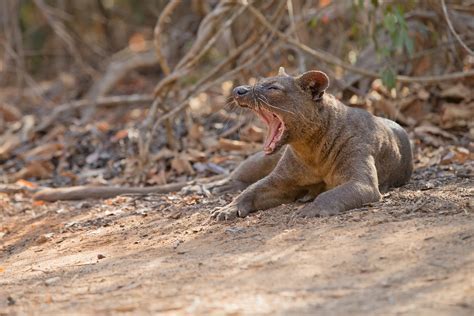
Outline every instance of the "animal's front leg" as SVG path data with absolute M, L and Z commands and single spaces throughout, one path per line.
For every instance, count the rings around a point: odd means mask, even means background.
M 286 203 L 294 201 L 301 193 L 301 189 L 295 188 L 295 185 L 281 183 L 277 184 L 271 179 L 273 178 L 269 176 L 252 185 L 245 190 L 228 205 L 224 207 L 213 210 L 210 217 L 220 220 L 231 220 L 237 217 L 245 217 L 250 213 L 258 210 L 262 210 L 277 206 Z
M 377 188 L 362 182 L 351 181 L 325 192 L 320 195 L 312 202 L 306 205 L 295 214 L 300 217 L 309 217 L 334 215 L 347 210 L 359 207 L 367 203 L 378 201 L 381 196 Z
M 334 215 L 344 211 L 359 207 L 367 203 L 378 201 L 381 197 L 378 187 L 378 182 L 376 168 L 371 157 L 364 162 L 358 165 L 356 163 L 352 164 L 354 171 L 344 169 L 344 176 L 340 176 L 341 180 L 346 177 L 346 181 L 341 181 L 342 183 L 332 189 L 322 193 L 311 203 L 305 206 L 296 212 L 295 216 L 304 217 L 310 217 Z

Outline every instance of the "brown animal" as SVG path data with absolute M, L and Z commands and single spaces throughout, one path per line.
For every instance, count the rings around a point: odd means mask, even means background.
M 278 76 L 264 79 L 253 86 L 239 86 L 233 90 L 233 96 L 238 105 L 252 109 L 268 126 L 268 133 L 264 146 L 264 152 L 252 156 L 239 167 L 230 178 L 221 183 L 220 189 L 225 190 L 247 188 L 228 205 L 213 211 L 211 216 L 219 220 L 230 220 L 238 216 L 243 218 L 252 212 L 266 209 L 297 200 L 312 201 L 298 211 L 296 216 L 307 217 L 330 215 L 362 206 L 363 204 L 378 201 L 381 197 L 380 192 L 405 184 L 410 178 L 413 168 L 411 147 L 407 134 L 403 128 L 393 121 L 375 116 L 364 110 L 347 107 L 331 95 L 325 92 L 329 84 L 328 75 L 319 71 L 309 71 L 297 77 L 288 76 L 281 67 Z

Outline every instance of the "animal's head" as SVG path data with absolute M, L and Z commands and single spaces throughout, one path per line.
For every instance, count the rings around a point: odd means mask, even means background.
M 314 113 L 317 113 L 319 109 L 323 108 L 322 102 L 325 91 L 329 85 L 329 79 L 327 75 L 320 71 L 309 71 L 296 77 L 291 76 L 286 73 L 283 67 L 280 67 L 278 75 L 274 77 L 265 78 L 252 86 L 246 85 L 236 87 L 233 91 L 233 97 L 239 106 L 252 109 L 268 126 L 268 133 L 264 145 L 264 150 L 266 154 L 271 154 L 286 144 L 297 138 L 299 133 L 308 120 L 314 119 Z

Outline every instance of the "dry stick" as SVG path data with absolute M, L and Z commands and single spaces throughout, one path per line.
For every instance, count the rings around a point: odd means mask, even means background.
M 167 4 L 163 10 L 162 14 L 160 15 L 154 30 L 154 40 L 156 53 L 160 66 L 162 70 L 165 75 L 169 75 L 171 71 L 164 55 L 161 48 L 161 36 L 164 30 L 165 24 L 169 23 L 169 19 L 171 15 L 176 8 L 180 4 L 181 0 L 172 0 Z
M 211 38 L 203 48 L 195 46 L 196 43 L 191 47 L 190 51 L 199 50 L 200 54 L 194 55 L 186 54 L 178 64 L 175 70 L 169 75 L 159 82 L 155 88 L 154 92 L 155 96 L 159 96 L 162 90 L 168 87 L 184 76 L 190 72 L 192 66 L 194 66 L 200 58 L 202 58 L 208 51 L 213 46 L 208 44 L 212 43 L 213 44 L 216 40 L 223 32 L 226 29 L 232 24 L 235 19 L 243 13 L 247 6 L 245 6 L 231 16 L 231 17 Z M 208 36 L 205 34 L 203 35 L 198 33 L 198 38 L 195 42 L 199 41 L 199 37 Z M 154 116 L 152 120 L 156 119 Z M 223 0 L 222 3 L 226 3 Z M 224 14 L 227 11 L 223 11 Z
M 222 34 L 226 29 L 225 24 L 223 27 L 221 22 L 226 14 L 237 5 L 237 1 L 221 0 L 217 6 L 208 14 L 204 18 L 201 22 L 198 29 L 197 37 L 192 46 L 187 52 L 185 56 L 178 62 L 176 69 L 189 68 L 195 64 L 212 46 L 208 42 L 214 42 L 217 34 Z M 229 20 L 233 20 L 241 14 L 234 15 L 227 19 Z
M 198 34 L 198 38 L 189 51 L 181 60 L 171 74 L 168 75 L 158 83 L 154 90 L 155 99 L 152 104 L 144 125 L 144 141 L 140 137 L 139 144 L 139 155 L 143 165 L 144 164 L 148 155 L 154 128 L 158 110 L 158 106 L 166 100 L 166 97 L 162 98 L 161 95 L 164 91 L 166 95 L 179 78 L 181 78 L 190 72 L 192 67 L 196 64 L 198 60 L 204 56 L 211 47 L 209 43 L 213 44 L 220 34 L 233 23 L 234 20 L 243 13 L 246 8 L 246 5 L 230 17 L 228 21 L 215 33 L 203 48 L 196 46 L 199 45 L 206 44 L 199 38 L 210 36 L 206 33 L 214 30 L 205 29 L 206 34 Z M 212 12 L 214 19 L 220 14 L 226 13 L 229 9 L 223 9 L 222 6 L 233 4 L 231 2 L 221 1 L 219 5 L 224 4 L 223 5 L 215 9 L 221 13 Z M 194 56 L 189 53 L 197 50 L 201 52 Z M 210 23 L 208 19 L 202 22 Z
M 262 48 L 258 48 L 258 53 L 253 55 L 247 62 L 234 69 L 211 82 L 210 82 L 203 86 L 195 86 L 192 90 L 181 103 L 172 110 L 156 120 L 154 127 L 155 130 L 159 124 L 165 120 L 173 116 L 183 110 L 186 109 L 189 104 L 189 99 L 196 94 L 206 90 L 215 85 L 233 76 L 242 70 L 247 68 L 251 66 L 257 62 L 261 56 L 263 56 L 266 52 L 265 48 L 269 45 L 273 36 L 273 31 L 269 37 L 267 42 L 263 44 Z M 281 14 L 277 14 L 277 18 L 279 15 L 281 18 Z M 282 10 L 277 10 L 277 12 L 281 11 Z M 277 25 L 280 23 L 278 21 Z
M 450 30 L 455 37 L 459 43 L 471 56 L 474 55 L 474 51 L 471 50 L 463 41 L 459 35 L 454 28 L 450 19 L 448 13 L 446 5 L 445 0 L 442 0 L 441 2 L 444 15 L 448 24 Z
M 35 132 L 43 131 L 57 121 L 58 117 L 62 114 L 66 112 L 88 107 L 93 105 L 101 107 L 116 106 L 133 104 L 140 103 L 149 103 L 154 99 L 152 95 L 134 94 L 132 95 L 124 95 L 104 97 L 99 98 L 94 102 L 88 99 L 83 99 L 75 101 L 62 104 L 54 108 L 52 112 L 48 117 L 42 124 L 35 129 Z
M 250 12 L 257 17 L 258 20 L 268 29 L 276 34 L 285 41 L 296 46 L 305 52 L 325 62 L 338 66 L 342 68 L 368 77 L 379 78 L 379 74 L 356 67 L 346 63 L 338 58 L 333 56 L 328 53 L 322 51 L 318 51 L 307 46 L 291 38 L 284 33 L 279 31 L 273 27 L 270 23 L 256 8 L 251 5 L 249 5 Z M 434 83 L 442 81 L 459 79 L 474 76 L 474 70 L 470 70 L 463 72 L 457 72 L 448 74 L 433 76 L 427 76 L 413 77 L 400 75 L 396 76 L 396 80 L 400 82 L 412 83 L 416 82 L 427 83 Z
M 231 16 L 224 24 L 211 38 L 206 44 L 202 50 L 194 57 L 188 61 L 183 65 L 183 67 L 188 68 L 193 67 L 210 49 L 215 43 L 217 39 L 221 36 L 223 32 L 231 26 L 237 17 L 238 18 L 247 9 L 247 5 L 244 5 Z
M 162 50 L 161 36 L 164 30 L 165 24 L 170 22 L 170 17 L 173 12 L 181 2 L 180 0 L 171 0 L 165 7 L 162 13 L 159 17 L 156 25 L 154 30 L 154 34 L 155 54 L 158 60 L 163 73 L 167 77 L 171 71 Z M 165 126 L 167 142 L 173 150 L 176 146 L 176 143 L 171 122 L 168 120 L 164 124 Z M 144 149 L 149 148 L 148 142 L 149 142 L 151 137 L 147 137 L 147 141 L 144 146 L 143 141 L 139 145 L 139 149 Z M 156 113 L 158 103 L 153 103 L 154 107 L 151 113 L 157 114 Z M 140 156 L 144 156 L 144 152 L 140 152 Z M 143 164 L 142 158 L 139 163 Z

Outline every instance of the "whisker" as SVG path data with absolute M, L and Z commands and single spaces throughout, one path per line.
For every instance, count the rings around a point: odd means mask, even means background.
M 286 112 L 291 114 L 296 115 L 295 113 L 289 110 L 281 108 L 279 108 L 270 104 L 269 102 L 268 104 L 268 98 L 267 101 L 264 100 L 260 94 L 258 97 L 260 101 L 267 105 L 268 106 L 272 108 Z

